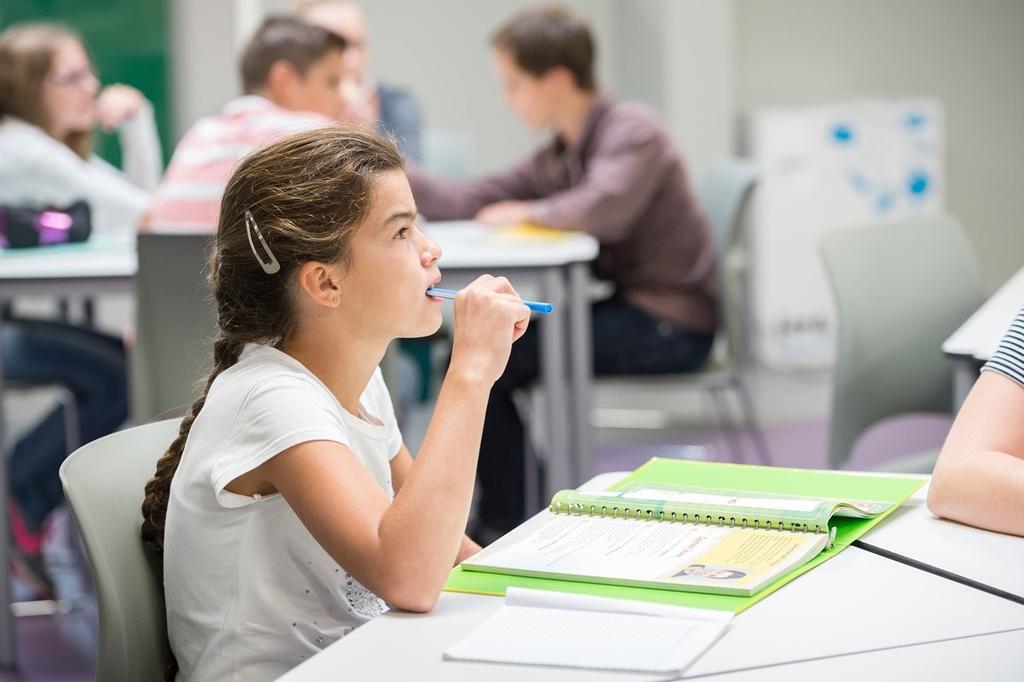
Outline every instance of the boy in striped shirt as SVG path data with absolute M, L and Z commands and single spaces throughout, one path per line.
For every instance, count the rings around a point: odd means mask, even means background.
M 257 31 L 245 49 L 240 62 L 240 73 L 245 94 L 227 103 L 220 115 L 202 118 L 189 129 L 179 143 L 154 198 L 148 222 L 151 231 L 216 231 L 222 192 L 237 163 L 247 154 L 286 135 L 330 124 L 341 115 L 340 86 L 344 72 L 343 55 L 346 41 L 340 36 L 292 17 L 269 17 Z

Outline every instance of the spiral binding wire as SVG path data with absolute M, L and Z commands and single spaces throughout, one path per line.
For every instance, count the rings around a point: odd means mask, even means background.
M 596 505 L 590 504 L 589 509 L 582 503 L 553 504 L 549 505 L 552 512 L 580 516 L 591 516 L 645 520 L 652 520 L 723 526 L 797 532 L 809 532 L 820 533 L 827 532 L 818 523 L 810 527 L 807 523 L 775 521 L 767 520 L 763 526 L 757 518 L 751 521 L 744 517 L 731 517 L 694 514 L 671 512 L 666 516 L 665 510 L 654 511 L 637 507 L 601 506 L 599 513 Z

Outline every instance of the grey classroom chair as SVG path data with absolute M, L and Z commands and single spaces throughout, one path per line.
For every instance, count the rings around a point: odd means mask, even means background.
M 667 383 L 674 390 L 701 390 L 710 397 L 718 424 L 727 435 L 732 433 L 732 414 L 724 395 L 732 391 L 739 400 L 742 424 L 752 443 L 756 454 L 762 464 L 770 464 L 771 458 L 769 446 L 758 421 L 752 396 L 746 378 L 749 361 L 747 322 L 749 317 L 746 302 L 747 274 L 744 213 L 756 187 L 760 173 L 756 162 L 731 157 L 717 161 L 703 175 L 697 189 L 698 200 L 709 221 L 716 257 L 720 325 L 715 348 L 707 365 L 699 371 L 684 374 L 634 377 L 625 380 L 632 384 Z M 731 443 L 740 456 L 741 445 L 735 438 Z M 601 379 L 602 383 L 622 380 L 614 379 Z
M 891 416 L 914 412 L 950 412 L 952 405 L 952 367 L 941 351 L 941 344 L 984 300 L 980 280 L 968 243 L 958 222 L 948 215 L 860 226 L 829 232 L 820 239 L 821 252 L 838 313 L 838 350 L 833 382 L 828 458 L 833 469 L 846 463 L 859 436 L 872 425 Z M 895 461 L 885 468 L 910 472 L 931 472 L 938 451 Z
M 184 412 L 193 400 L 196 387 L 207 375 L 212 363 L 212 343 L 217 331 L 216 311 L 206 280 L 213 235 L 189 233 L 165 234 L 141 233 L 138 237 L 138 273 L 136 279 L 136 338 L 131 354 L 132 417 L 137 424 L 159 417 Z
M 140 535 L 142 502 L 145 484 L 155 471 L 156 462 L 177 435 L 181 420 L 174 419 L 145 425 L 112 434 L 79 448 L 64 461 L 59 472 L 67 501 L 80 529 L 97 594 L 100 626 L 99 647 L 95 680 L 161 680 L 169 659 L 162 585 L 143 549 Z

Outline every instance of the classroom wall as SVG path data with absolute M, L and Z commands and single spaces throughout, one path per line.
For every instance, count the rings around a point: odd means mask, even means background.
M 172 56 L 174 105 L 173 112 L 175 139 L 179 138 L 199 117 L 219 112 L 224 103 L 240 93 L 240 83 L 237 74 L 235 44 L 230 38 L 235 30 L 234 2 L 209 2 L 205 0 L 175 0 L 170 3 L 172 34 Z
M 835 0 L 738 0 L 736 8 L 736 96 L 740 113 L 762 105 L 833 102 L 860 96 L 937 96 L 945 107 L 947 208 L 963 222 L 976 253 L 985 285 L 992 291 L 1024 264 L 1024 192 L 1020 191 L 1021 163 L 1024 158 L 1024 89 L 1020 73 L 1024 63 L 1024 3 L 1017 0 L 986 0 L 977 3 L 958 0 L 860 0 L 856 2 Z
M 732 47 L 733 23 L 731 0 L 708 3 L 697 0 L 572 0 L 565 3 L 586 16 L 594 28 L 598 44 L 598 75 L 601 85 L 616 96 L 649 104 L 664 117 L 667 126 L 686 155 L 695 176 L 709 161 L 731 151 L 734 114 Z M 369 24 L 376 73 L 383 81 L 415 87 L 429 128 L 466 133 L 475 148 L 475 171 L 484 172 L 505 166 L 545 137 L 527 130 L 502 103 L 499 84 L 492 67 L 488 40 L 496 28 L 515 12 L 532 4 L 529 0 L 492 0 L 476 3 L 452 0 L 412 3 L 401 0 L 371 0 L 363 3 Z M 291 11 L 293 0 L 232 0 L 211 6 L 202 0 L 177 0 L 172 6 L 175 30 L 176 126 L 179 136 L 198 116 L 217 111 L 225 101 L 239 93 L 234 57 L 239 46 L 264 14 Z
M 1017 73 L 1024 62 L 1024 43 L 1017 34 L 1024 23 L 1024 1 L 902 0 L 896 4 L 882 0 L 573 0 L 569 3 L 593 23 L 599 44 L 599 76 L 604 87 L 618 96 L 647 103 L 659 111 L 697 178 L 713 159 L 735 152 L 739 117 L 753 108 L 766 105 L 833 102 L 868 96 L 937 96 L 947 111 L 947 207 L 965 223 L 987 287 L 993 289 L 1021 265 L 1024 252 L 1024 194 L 1015 190 L 1016 162 L 1024 157 L 1024 136 L 1019 131 L 1024 115 L 1024 91 Z M 544 138 L 525 129 L 501 102 L 499 85 L 489 60 L 488 37 L 512 13 L 532 3 L 526 0 L 408 2 L 404 0 L 366 0 L 376 72 L 382 80 L 415 87 L 429 128 L 467 133 L 475 147 L 475 171 L 482 172 L 502 167 Z M 264 13 L 290 10 L 293 0 L 233 0 L 221 3 L 179 0 L 173 2 L 176 124 L 179 135 L 197 116 L 214 111 L 239 91 L 234 61 L 237 48 Z
M 615 94 L 622 99 L 644 102 L 657 110 L 685 159 L 692 178 L 698 178 L 711 162 L 734 152 L 736 110 L 735 93 L 735 33 L 734 2 L 730 0 L 632 0 L 616 3 L 616 81 Z

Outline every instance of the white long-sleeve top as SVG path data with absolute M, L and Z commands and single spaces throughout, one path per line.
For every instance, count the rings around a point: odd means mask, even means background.
M 119 131 L 124 169 L 124 173 L 95 155 L 83 160 L 66 145 L 36 126 L 9 116 L 0 121 L 0 203 L 16 205 L 63 206 L 81 199 L 89 203 L 92 211 L 93 232 L 99 234 L 121 234 L 133 232 L 150 205 L 151 193 L 159 182 L 162 168 L 160 147 L 151 105 L 144 103 L 137 113 L 123 124 Z

